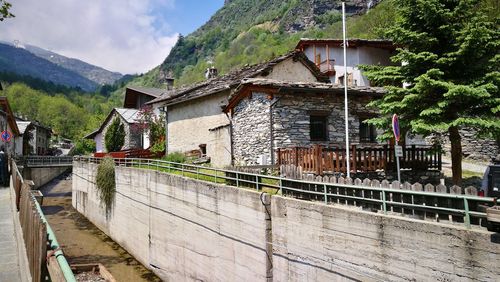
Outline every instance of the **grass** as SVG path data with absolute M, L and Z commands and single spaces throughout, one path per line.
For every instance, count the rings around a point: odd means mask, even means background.
M 134 167 L 146 169 L 155 170 L 167 173 L 181 176 L 199 180 L 206 181 L 219 184 L 225 184 L 235 186 L 234 182 L 237 180 L 226 179 L 226 173 L 221 171 L 217 171 L 213 169 L 206 168 L 186 167 L 182 170 L 180 166 L 173 165 L 170 167 L 162 167 L 154 165 L 134 165 Z M 272 186 L 279 186 L 279 180 L 270 178 L 266 178 L 265 176 L 261 176 L 259 184 L 259 190 L 271 194 L 278 194 L 279 189 Z M 239 179 L 239 188 L 248 188 L 253 189 L 255 188 L 248 186 L 255 183 L 251 180 Z

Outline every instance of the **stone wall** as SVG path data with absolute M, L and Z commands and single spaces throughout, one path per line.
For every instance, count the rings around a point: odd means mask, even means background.
M 278 196 L 261 195 L 253 191 L 189 179 L 148 170 L 116 167 L 117 187 L 114 210 L 108 219 L 99 204 L 95 186 L 96 165 L 75 161 L 73 171 L 73 206 L 145 265 L 166 281 L 203 280 L 208 281 L 494 281 L 500 277 L 500 235 L 480 229 L 469 229 L 459 226 L 373 213 L 340 206 L 304 201 Z
M 282 95 L 269 99 L 268 94 L 253 92 L 251 98 L 245 98 L 234 108 L 233 119 L 233 135 L 234 157 L 236 165 L 252 165 L 257 164 L 257 158 L 261 155 L 265 155 L 269 164 L 271 160 L 271 152 L 280 147 L 303 146 L 310 146 L 314 144 L 344 146 L 345 136 L 344 101 L 339 95 L 327 94 L 312 94 L 294 93 L 290 95 Z M 349 100 L 349 116 L 350 144 L 360 144 L 359 136 L 360 116 L 377 114 L 374 110 L 365 106 L 372 100 L 366 96 L 352 96 Z M 310 134 L 310 119 L 311 111 L 328 112 L 328 141 L 311 141 Z M 270 127 L 270 118 L 273 122 L 272 134 Z M 272 118 L 269 112 L 272 103 Z M 371 143 L 360 143 L 367 145 Z
M 266 156 L 267 160 L 271 161 L 271 146 L 270 110 L 270 106 L 273 101 L 268 98 L 268 94 L 262 93 L 252 93 L 252 97 L 241 100 L 238 105 L 234 108 L 234 113 L 232 118 L 233 130 L 232 134 L 233 154 L 235 165 L 252 165 L 257 164 L 257 158 L 262 155 Z
M 487 138 L 479 137 L 475 130 L 466 129 L 462 129 L 460 132 L 462 139 L 462 151 L 464 158 L 473 160 L 489 162 L 493 158 L 500 154 L 499 147 L 499 143 L 492 139 Z M 449 153 L 451 150 L 451 145 L 449 141 L 445 143 L 445 147 Z

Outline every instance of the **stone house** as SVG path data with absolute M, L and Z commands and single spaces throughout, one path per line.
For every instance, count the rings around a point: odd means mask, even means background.
M 152 105 L 156 108 L 161 108 L 166 112 L 167 132 L 167 153 L 200 150 L 201 154 L 209 156 L 213 165 L 220 167 L 232 164 L 233 150 L 231 136 L 231 116 L 221 110 L 226 106 L 229 95 L 241 84 L 243 79 L 252 78 L 264 78 L 282 81 L 329 82 L 328 77 L 319 72 L 318 68 L 300 51 L 293 51 L 264 63 L 245 67 L 222 76 L 217 76 L 215 68 L 210 68 L 207 72 L 208 79 L 197 84 L 167 92 L 162 96 L 147 103 Z M 253 126 L 260 128 L 258 123 Z
M 137 121 L 139 110 L 135 109 L 114 108 L 106 118 L 105 120 L 98 129 L 84 137 L 85 138 L 94 140 L 96 144 L 96 152 L 106 152 L 105 141 L 105 136 L 108 129 L 111 124 L 115 118 L 119 118 L 121 122 L 124 126 L 125 134 L 125 141 L 122 150 L 134 149 L 139 148 L 143 148 L 144 144 L 144 137 L 142 133 L 136 130 L 135 130 L 134 126 L 137 125 Z
M 44 126 L 37 121 L 28 121 L 17 118 L 16 123 L 19 129 L 19 134 L 16 138 L 15 154 L 19 156 L 26 155 L 45 155 L 48 153 L 50 140 L 52 133 L 51 128 Z
M 349 39 L 346 52 L 347 80 L 348 86 L 371 86 L 370 81 L 364 76 L 358 66 L 361 65 L 393 65 L 389 58 L 395 53 L 396 46 L 389 40 L 381 40 Z M 295 48 L 304 52 L 308 59 L 314 62 L 322 72 L 328 75 L 332 83 L 343 85 L 345 80 L 344 76 L 343 41 L 340 39 L 301 39 Z
M 224 111 L 231 117 L 232 129 L 233 158 L 236 165 L 270 164 L 275 163 L 275 150 L 280 147 L 301 146 L 309 146 L 313 144 L 344 146 L 345 138 L 344 103 L 344 89 L 342 85 L 311 82 L 286 82 L 268 79 L 246 79 L 232 94 Z M 380 97 L 385 91 L 381 88 L 362 86 L 349 87 L 349 123 L 350 143 L 368 146 L 377 144 L 375 139 L 377 132 L 373 126 L 365 125 L 362 121 L 377 114 L 375 110 L 365 107 L 373 98 Z

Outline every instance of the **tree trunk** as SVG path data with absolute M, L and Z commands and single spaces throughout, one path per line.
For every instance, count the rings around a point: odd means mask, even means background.
M 451 149 L 452 171 L 452 181 L 454 185 L 461 186 L 462 182 L 462 156 L 461 137 L 458 130 L 458 127 L 449 127 L 449 137 L 451 144 Z

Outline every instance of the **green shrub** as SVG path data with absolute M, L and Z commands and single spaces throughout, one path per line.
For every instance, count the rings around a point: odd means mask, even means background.
M 185 163 L 187 160 L 186 156 L 183 153 L 179 152 L 173 152 L 164 157 L 163 160 L 171 162 L 181 163 Z
M 106 156 L 97 167 L 97 173 L 96 178 L 97 190 L 100 201 L 101 206 L 104 206 L 106 213 L 106 217 L 108 218 L 112 210 L 115 194 L 116 189 L 115 174 L 115 164 L 113 158 Z

